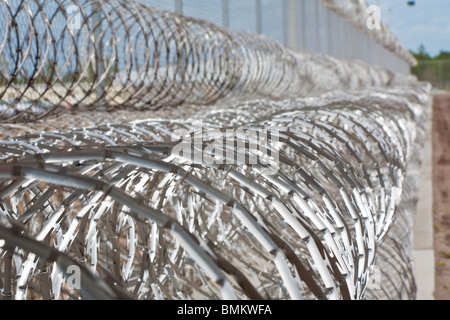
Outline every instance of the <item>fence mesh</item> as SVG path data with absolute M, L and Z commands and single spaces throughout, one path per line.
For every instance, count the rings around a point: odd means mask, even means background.
M 376 68 L 360 62 L 340 61 L 327 55 L 315 53 L 300 53 L 287 49 L 276 41 L 261 35 L 225 30 L 207 22 L 173 14 L 144 6 L 136 2 L 120 0 L 105 2 L 85 1 L 75 2 L 80 11 L 70 18 L 65 11 L 64 1 L 28 2 L 19 1 L 10 3 L 3 0 L 0 15 L 7 23 L 3 31 L 0 60 L 3 67 L 0 72 L 0 117 L 3 121 L 14 122 L 33 121 L 68 109 L 72 111 L 103 108 L 110 110 L 129 108 L 134 110 L 155 109 L 165 106 L 188 104 L 211 104 L 221 99 L 233 97 L 268 97 L 272 99 L 282 99 L 321 93 L 334 89 L 355 89 L 375 85 L 386 85 L 405 78 L 386 68 Z
M 246 31 L 262 34 L 276 40 L 284 45 L 296 50 L 329 54 L 342 59 L 357 59 L 370 64 L 389 68 L 397 72 L 409 73 L 409 68 L 417 63 L 408 51 L 404 49 L 396 38 L 384 23 L 380 22 L 380 29 L 368 29 L 368 22 L 371 12 L 365 1 L 348 1 L 322 0 L 318 1 L 302 0 L 213 0 L 206 2 L 194 0 L 176 0 L 181 4 L 178 11 L 190 16 L 205 20 L 236 31 Z M 144 4 L 172 12 L 177 10 L 173 0 L 138 0 Z
M 432 84 L 434 88 L 444 90 L 450 90 L 450 60 L 438 60 L 436 61 L 421 61 L 417 66 L 412 69 L 412 73 L 418 77 L 422 81 L 426 81 Z
M 60 22 L 68 18 L 63 1 L 36 1 L 1 2 L 0 16 L 7 21 L 0 47 L 2 91 L 0 158 L 0 273 L 1 299 L 129 299 L 414 299 L 416 290 L 410 238 L 417 200 L 419 159 L 430 105 L 430 86 L 402 73 L 356 61 L 341 60 L 325 54 L 297 52 L 266 36 L 224 29 L 211 23 L 152 8 L 130 0 L 101 2 L 73 1 L 79 9 L 79 29 Z M 79 270 L 80 282 L 71 283 L 73 272 Z M 329 7 L 342 16 L 342 7 Z

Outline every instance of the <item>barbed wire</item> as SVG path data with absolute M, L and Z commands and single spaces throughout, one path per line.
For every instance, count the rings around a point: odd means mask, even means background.
M 415 284 L 410 240 L 418 188 L 416 167 L 420 164 L 418 156 L 425 134 L 424 123 L 428 112 L 430 87 L 418 83 L 391 88 L 378 88 L 350 93 L 335 93 L 316 98 L 296 99 L 278 102 L 267 100 L 240 102 L 180 120 L 144 120 L 120 124 L 106 124 L 63 131 L 29 133 L 0 142 L 0 222 L 12 236 L 3 236 L 2 279 L 11 279 L 3 288 L 4 296 L 18 299 L 41 298 L 77 298 L 84 293 L 68 287 L 64 273 L 42 248 L 53 248 L 66 259 L 83 262 L 93 276 L 106 283 L 91 282 L 87 292 L 107 293 L 111 299 L 125 294 L 134 299 L 350 299 L 379 298 L 402 299 L 415 297 Z M 256 136 L 238 134 L 239 130 L 267 133 L 266 139 L 258 140 L 255 149 L 248 147 Z M 375 268 L 381 269 L 381 279 L 376 289 L 369 287 Z M 41 247 L 25 246 L 18 237 L 25 237 L 38 242 Z M 275 154 L 280 155 L 276 172 L 267 170 Z M 208 152 L 215 161 L 209 162 L 205 156 Z M 180 152 L 180 145 L 193 154 Z M 257 154 L 257 163 L 248 161 Z M 262 150 L 268 150 L 266 157 L 261 156 Z
M 0 29 L 0 275 L 1 299 L 221 299 L 414 299 L 416 290 L 412 254 L 411 233 L 418 194 L 418 171 L 430 101 L 430 87 L 411 77 L 354 61 L 342 61 L 326 55 L 293 52 L 267 37 L 222 29 L 210 23 L 151 8 L 130 0 L 94 1 L 12 1 L 0 0 L 0 19 L 7 22 Z M 394 39 L 382 30 L 384 45 L 401 56 Z M 73 287 L 69 282 L 71 267 L 80 269 L 80 287 Z M 357 12 L 336 7 L 336 12 Z
M 2 122 L 21 123 L 45 119 L 54 114 L 107 110 L 156 110 L 162 107 L 213 104 L 225 99 L 236 98 L 264 98 L 279 100 L 323 93 L 332 90 L 354 90 L 372 86 L 380 86 L 411 81 L 407 76 L 394 73 L 386 69 L 366 65 L 362 62 L 338 60 L 326 55 L 293 52 L 266 36 L 226 30 L 207 22 L 151 8 L 130 0 L 97 1 L 93 0 L 5 1 L 0 2 L 0 19 L 6 22 L 0 28 L 0 116 Z

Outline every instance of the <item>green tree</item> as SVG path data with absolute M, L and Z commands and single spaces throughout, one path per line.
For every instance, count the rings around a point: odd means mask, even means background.
M 421 61 L 426 60 L 430 60 L 431 58 L 426 49 L 424 45 L 420 45 L 417 51 L 418 52 L 411 51 L 411 54 L 417 59 L 415 60 Z
M 443 89 L 447 88 L 450 84 L 450 52 L 446 51 L 442 51 L 437 55 L 433 57 L 428 53 L 424 45 L 420 45 L 417 52 L 411 51 L 411 54 L 415 57 L 418 62 L 417 66 L 411 69 L 411 73 L 417 76 L 419 80 L 424 81 L 430 82 L 435 86 Z
M 438 60 L 450 60 L 450 52 L 448 51 L 442 51 L 433 59 Z

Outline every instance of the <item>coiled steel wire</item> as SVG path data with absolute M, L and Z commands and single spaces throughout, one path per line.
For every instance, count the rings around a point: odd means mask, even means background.
M 34 121 L 56 113 L 95 110 L 152 110 L 172 106 L 212 104 L 225 99 L 236 98 L 266 98 L 278 100 L 318 94 L 338 89 L 345 90 L 404 83 L 405 76 L 354 61 L 341 61 L 325 55 L 295 52 L 264 36 L 240 32 L 229 31 L 207 22 L 147 7 L 140 3 L 128 0 L 97 1 L 93 0 L 30 0 L 0 0 L 0 20 L 5 22 L 0 28 L 0 118 L 2 122 L 19 123 Z M 69 14 L 68 8 L 76 8 L 78 12 Z
M 263 36 L 225 30 L 206 22 L 154 9 L 129 0 L 96 1 L 0 0 L 0 19 L 7 22 L 0 29 L 0 281 L 2 299 L 129 299 L 207 299 L 228 298 L 251 299 L 413 299 L 415 295 L 414 267 L 411 252 L 411 231 L 417 199 L 419 158 L 429 106 L 430 87 L 410 77 L 354 61 L 342 61 L 326 55 L 294 52 Z M 392 38 L 384 31 L 383 45 L 400 55 Z M 71 270 L 79 270 L 79 288 L 70 284 Z M 65 10 L 70 3 L 80 10 L 72 17 Z M 342 15 L 349 14 L 350 10 L 332 7 Z
M 410 237 L 415 208 L 413 199 L 417 196 L 417 170 L 413 170 L 424 135 L 423 125 L 428 113 L 430 88 L 423 84 L 411 84 L 406 86 L 329 94 L 317 98 L 295 99 L 278 102 L 267 100 L 240 102 L 180 120 L 143 120 L 119 124 L 111 123 L 63 131 L 29 133 L 0 142 L 0 216 L 3 244 L 2 279 L 18 279 L 4 282 L 3 295 L 17 299 L 97 297 L 147 299 L 209 299 L 228 298 L 251 299 L 403 299 L 416 297 Z M 74 290 L 64 280 L 67 258 L 83 266 L 96 281 L 85 281 L 81 291 Z M 246 129 L 268 134 L 265 141 L 258 140 L 257 149 L 241 148 L 252 143 L 252 137 L 233 133 Z M 378 268 L 381 274 L 379 288 L 370 287 L 373 272 Z M 266 171 L 275 154 L 280 155 L 276 171 Z M 263 150 L 271 150 L 254 164 L 247 160 Z M 181 144 L 193 152 L 190 156 L 176 150 Z M 204 155 L 209 152 L 214 161 L 207 161 Z

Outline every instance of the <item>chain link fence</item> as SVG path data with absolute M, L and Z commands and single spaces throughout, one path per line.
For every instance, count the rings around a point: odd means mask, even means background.
M 354 1 L 248 1 L 259 14 L 253 19 L 245 19 L 242 1 L 209 1 L 209 6 L 195 7 L 206 2 L 180 0 L 154 3 L 159 9 L 131 0 L 97 1 L 0 1 L 0 16 L 6 23 L 0 33 L 1 88 L 0 163 L 0 299 L 259 299 L 415 299 L 416 291 L 411 240 L 418 194 L 420 157 L 430 105 L 430 86 L 403 72 L 404 67 L 415 63 L 384 26 L 374 34 L 366 30 L 367 5 Z M 343 26 L 345 39 L 336 40 L 329 28 Z M 380 54 L 385 67 L 369 60 Z M 220 19 L 221 26 L 197 18 Z M 302 15 L 318 19 L 301 20 Z M 186 12 L 198 18 L 180 15 Z M 373 53 L 364 44 L 373 45 Z M 304 21 L 306 29 L 297 28 Z M 74 12 L 66 9 L 75 4 Z
M 439 60 L 435 61 L 420 61 L 418 65 L 412 69 L 412 73 L 418 77 L 421 81 L 425 81 L 430 83 L 434 86 L 432 87 L 443 90 L 450 90 L 450 60 Z
M 228 29 L 263 34 L 293 49 L 298 50 L 328 54 L 341 59 L 357 59 L 372 65 L 382 66 L 398 72 L 409 73 L 410 67 L 416 63 L 413 57 L 403 48 L 395 37 L 381 21 L 381 30 L 368 29 L 368 20 L 371 14 L 366 3 L 362 2 L 354 3 L 350 1 L 320 0 L 315 1 L 307 0 L 210 0 L 206 2 L 201 0 L 139 0 L 140 2 L 153 7 L 183 14 L 212 22 Z
M 11 122 L 29 122 L 68 110 L 72 112 L 100 109 L 116 110 L 123 109 L 141 110 L 188 104 L 211 104 L 230 97 L 268 97 L 272 99 L 282 99 L 323 93 L 338 88 L 344 90 L 402 82 L 407 76 L 390 68 L 356 60 L 339 59 L 319 52 L 329 50 L 314 40 L 323 39 L 325 44 L 329 38 L 313 33 L 310 39 L 318 52 L 302 52 L 284 47 L 281 43 L 267 36 L 221 28 L 209 22 L 148 7 L 140 3 L 120 0 L 106 2 L 82 0 L 76 1 L 48 1 L 42 4 L 37 1 L 25 2 L 19 1 L 7 2 L 3 0 L 0 9 L 0 15 L 7 24 L 0 29 L 0 63 L 3 67 L 0 71 L 0 120 Z M 356 54 L 366 41 L 351 47 L 339 42 L 341 47 Z M 343 23 L 360 36 L 365 36 L 348 23 Z M 329 10 L 317 4 L 310 7 L 314 10 Z M 371 44 L 386 52 L 379 44 L 370 39 Z M 360 39 L 348 34 L 352 42 Z M 75 13 L 70 14 L 69 7 L 75 8 Z M 278 28 L 282 25 L 274 22 Z

